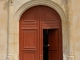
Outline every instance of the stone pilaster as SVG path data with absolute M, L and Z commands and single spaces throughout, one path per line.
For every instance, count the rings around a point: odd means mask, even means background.
M 13 47 L 12 43 L 13 43 L 14 36 L 11 36 L 15 34 L 10 31 L 13 31 L 11 27 L 14 27 L 12 21 L 13 23 L 12 18 L 14 14 L 14 10 L 13 12 L 14 9 L 13 4 L 13 0 L 7 0 L 8 6 L 8 45 L 7 50 L 8 48 L 7 55 L 7 60 L 12 60 L 13 56 Z
M 69 31 L 69 51 L 68 60 L 74 60 L 74 40 L 72 34 L 72 25 L 71 27 L 72 23 L 73 19 L 72 20 L 73 15 L 72 10 L 72 4 L 71 0 L 67 0 L 67 11 L 68 9 L 67 13 L 68 19 Z

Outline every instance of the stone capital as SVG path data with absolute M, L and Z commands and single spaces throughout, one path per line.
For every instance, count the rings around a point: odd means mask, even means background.
M 7 1 L 9 5 L 13 5 L 13 0 L 7 0 Z

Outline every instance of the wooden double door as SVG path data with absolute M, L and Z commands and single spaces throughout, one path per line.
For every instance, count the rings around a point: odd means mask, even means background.
M 19 32 L 20 30 L 19 34 L 20 32 L 19 37 L 19 60 L 62 60 L 62 39 L 61 24 L 61 20 L 59 15 L 56 11 L 49 7 L 45 6 L 36 6 L 34 7 L 33 7 L 24 12 L 20 19 L 19 24 Z

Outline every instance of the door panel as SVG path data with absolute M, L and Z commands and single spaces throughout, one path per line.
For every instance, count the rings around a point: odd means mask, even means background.
M 58 31 L 57 29 L 52 29 L 50 30 L 49 31 L 49 43 L 50 47 L 49 45 L 49 50 L 58 50 L 58 46 L 59 42 L 58 44 L 59 41 L 58 34 L 59 36 Z
M 23 30 L 23 39 L 24 43 L 23 41 L 24 47 L 23 45 L 24 49 L 36 49 L 37 44 L 36 43 L 37 39 L 38 41 L 37 36 L 37 30 Z
M 27 30 L 25 29 L 23 30 L 22 31 L 22 41 L 23 39 L 22 43 L 21 41 L 22 45 L 21 51 L 22 49 L 21 53 L 22 51 L 22 57 L 23 59 L 21 60 L 37 60 L 38 58 L 38 50 L 37 52 L 38 48 L 38 42 L 37 44 L 38 40 L 38 34 L 37 36 L 38 33 L 36 29 L 30 30 L 32 29 L 29 30 L 28 28 Z
M 59 28 L 59 20 L 57 16 L 59 15 L 56 15 L 55 11 L 51 9 L 47 8 L 44 8 L 43 6 L 42 11 L 42 17 L 43 15 L 42 23 L 42 27 L 47 29 L 58 28 Z
M 59 60 L 58 53 L 58 51 L 49 51 L 49 60 Z
M 58 33 L 58 29 L 50 29 L 49 32 L 49 52 L 48 50 L 49 56 L 49 60 L 58 60 L 59 58 L 59 53 L 58 55 L 59 49 L 59 40 L 58 36 L 59 34 Z
M 37 17 L 36 18 L 37 14 L 38 11 L 35 10 L 31 12 L 32 13 L 26 14 L 28 15 L 24 17 L 24 22 L 37 22 L 37 20 L 35 20 Z
M 38 60 L 36 58 L 36 54 L 33 52 L 25 52 L 24 55 L 24 59 L 22 60 Z

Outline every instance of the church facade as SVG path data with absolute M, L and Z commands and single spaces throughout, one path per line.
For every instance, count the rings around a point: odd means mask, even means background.
M 45 59 L 43 52 L 44 47 L 42 47 L 44 42 L 44 36 L 47 29 L 49 36 L 48 40 L 51 40 L 49 41 L 50 43 L 46 45 L 52 48 L 47 49 L 49 50 L 48 54 L 49 58 L 48 60 L 54 60 L 52 59 L 59 60 L 79 60 L 80 58 L 79 56 L 80 52 L 80 31 L 80 22 L 80 16 L 79 10 L 80 10 L 79 4 L 80 6 L 79 0 L 75 1 L 77 0 L 22 0 L 0 0 L 0 60 L 27 60 L 28 57 L 28 60 L 45 60 L 44 57 Z M 53 30 L 54 30 L 54 32 L 50 32 Z M 57 56 L 56 58 L 53 56 Z M 53 59 L 51 58 L 54 57 Z M 56 32 L 57 31 L 59 32 Z M 54 37 L 51 37 L 52 36 Z M 56 41 L 53 41 L 54 40 Z M 23 42 L 24 41 L 26 42 Z M 52 43 L 53 42 L 55 43 Z M 37 52 L 34 52 L 35 51 Z M 23 53 L 24 52 L 26 53 Z

